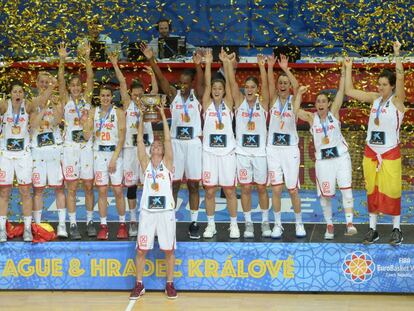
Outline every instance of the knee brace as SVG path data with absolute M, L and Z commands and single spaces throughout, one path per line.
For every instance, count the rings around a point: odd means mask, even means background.
M 127 192 L 127 199 L 132 200 L 136 199 L 137 197 L 137 187 L 135 184 L 134 186 L 128 187 Z
M 343 189 L 345 190 L 341 190 L 342 195 L 342 199 L 343 207 L 346 208 L 353 208 L 353 200 L 352 189 Z

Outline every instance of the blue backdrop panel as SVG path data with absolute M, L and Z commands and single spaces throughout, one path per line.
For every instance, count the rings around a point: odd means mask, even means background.
M 414 245 L 403 245 L 397 248 L 387 245 L 374 245 L 367 247 L 358 244 L 314 243 L 305 244 L 299 243 L 199 243 L 179 242 L 176 254 L 175 282 L 178 290 L 276 291 L 367 292 L 414 293 Z M 0 244 L 0 289 L 57 289 L 62 290 L 77 289 L 127 290 L 132 288 L 135 280 L 134 249 L 134 242 L 61 242 L 30 245 L 25 243 L 8 243 Z M 147 289 L 164 289 L 166 269 L 162 254 L 157 250 L 149 253 L 145 268 L 144 282 Z

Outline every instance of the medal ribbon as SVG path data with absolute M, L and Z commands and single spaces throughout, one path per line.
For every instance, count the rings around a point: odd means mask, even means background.
M 81 119 L 80 111 L 78 107 L 78 101 L 75 101 L 75 109 L 78 116 L 79 120 Z M 80 100 L 81 107 L 82 109 L 84 105 L 83 100 Z
M 215 104 L 214 107 L 215 105 L 215 111 L 216 109 L 217 117 L 220 125 L 221 123 L 222 125 L 222 105 L 224 105 L 224 104 L 223 100 L 219 105 L 217 108 Z
M 19 122 L 21 107 L 21 103 L 18 109 L 18 113 L 16 114 L 13 113 L 13 126 L 16 127 Z
M 380 120 L 379 119 L 379 116 L 381 112 L 381 100 L 378 104 L 377 110 L 376 113 L 376 119 Z M 389 97 L 387 101 L 384 105 L 385 107 L 388 103 L 390 99 Z M 391 94 L 390 98 L 392 96 Z
M 328 116 L 326 117 L 324 122 L 323 123 L 319 115 L 318 116 L 320 120 L 320 121 L 324 134 L 325 137 L 329 136 L 327 135 L 328 129 L 327 120 Z
M 283 116 L 288 106 L 289 98 L 287 100 L 284 106 L 283 107 L 282 109 L 282 105 L 281 100 L 279 97 L 279 111 L 280 115 L 281 123 L 283 122 Z
M 138 127 L 140 120 L 140 112 L 137 108 L 136 104 L 134 102 L 134 111 L 136 114 L 137 119 L 136 120 L 136 127 Z
M 153 184 L 156 184 L 156 175 L 158 170 L 159 164 L 158 166 L 154 171 L 154 168 L 152 162 L 151 163 L 151 170 L 152 174 Z
M 248 114 L 249 112 L 249 122 L 248 120 L 249 123 L 252 122 L 253 113 L 254 107 L 250 108 L 249 106 L 248 110 L 249 108 Z
M 109 109 L 104 118 L 100 118 L 99 133 L 102 129 L 103 125 L 108 118 L 112 110 L 112 104 Z
M 183 104 L 184 114 L 188 116 L 188 105 L 191 94 L 190 94 L 186 101 L 185 101 L 183 96 L 181 96 L 182 102 Z

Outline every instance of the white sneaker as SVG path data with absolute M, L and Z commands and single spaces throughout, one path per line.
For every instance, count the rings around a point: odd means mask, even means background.
M 280 239 L 282 237 L 283 231 L 284 230 L 282 226 L 277 224 L 276 224 L 273 229 L 271 234 L 271 238 L 276 239 Z
M 240 231 L 238 227 L 237 223 L 231 223 L 229 228 L 230 232 L 229 238 L 230 237 L 232 239 L 236 239 L 240 238 Z
M 346 229 L 345 235 L 347 236 L 351 236 L 357 234 L 357 230 L 355 226 L 351 223 L 348 223 Z
M 247 222 L 245 225 L 244 238 L 254 238 L 254 227 L 252 222 Z
M 296 223 L 295 230 L 296 228 L 296 237 L 301 238 L 306 237 L 306 232 L 303 224 L 301 223 Z
M 204 238 L 211 238 L 217 233 L 215 225 L 215 223 L 209 223 L 204 232 L 203 235 Z
M 334 226 L 332 225 L 327 225 L 326 231 L 324 236 L 325 240 L 333 240 L 334 238 Z
M 267 221 L 266 221 L 261 224 L 262 237 L 269 238 L 267 237 L 271 237 L 271 235 L 272 231 L 271 231 L 269 222 Z
M 31 226 L 28 228 L 24 228 L 23 238 L 24 242 L 32 242 L 33 238 Z
M 6 228 L 1 228 L 0 231 L 0 243 L 3 242 L 7 242 L 7 237 Z
M 57 233 L 58 237 L 68 238 L 68 234 L 66 228 L 66 224 L 64 223 L 60 224 L 59 222 L 57 229 Z

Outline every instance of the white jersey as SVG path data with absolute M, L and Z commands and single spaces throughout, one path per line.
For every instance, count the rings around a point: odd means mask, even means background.
M 38 128 L 34 129 L 32 133 L 32 140 L 31 147 L 41 147 L 48 146 L 57 145 L 62 143 L 62 138 L 59 126 L 55 125 L 53 129 L 50 125 L 51 123 L 55 122 L 55 117 L 53 114 L 54 112 L 52 107 L 48 106 L 45 112 Z M 38 109 L 38 113 L 41 111 Z M 59 121 L 61 120 L 56 120 Z
M 83 134 L 83 127 L 80 123 L 81 117 L 85 114 L 91 109 L 91 105 L 87 103 L 82 98 L 76 105 L 74 100 L 70 98 L 64 108 L 64 118 L 65 122 L 64 139 L 66 145 L 73 143 L 86 143 L 87 146 L 92 146 L 92 138 L 89 139 L 89 141 L 85 142 Z
M 16 114 L 13 113 L 12 102 L 10 99 L 7 102 L 7 110 L 3 116 L 2 125 L 1 150 L 10 155 L 25 154 L 24 150 L 25 151 L 29 151 L 30 146 L 29 123 L 29 115 L 26 110 L 25 105 L 25 100 L 21 104 L 19 110 Z
M 171 135 L 172 139 L 188 140 L 196 138 L 202 135 L 201 124 L 201 106 L 199 102 L 196 97 L 193 89 L 191 89 L 190 94 L 185 102 L 181 95 L 181 91 L 177 89 L 177 94 L 171 104 L 170 111 L 171 109 Z
M 368 146 L 378 153 L 381 154 L 395 147 L 399 144 L 399 135 L 400 127 L 405 113 L 400 112 L 393 103 L 393 96 L 391 96 L 386 103 L 381 106 L 382 97 L 375 100 L 371 109 L 369 118 L 367 135 L 366 139 Z M 377 124 L 375 120 L 378 117 Z
M 140 209 L 146 210 L 152 212 L 159 212 L 169 210 L 174 210 L 175 206 L 172 190 L 172 174 L 166 167 L 162 160 L 156 169 L 154 168 L 151 161 L 150 161 L 144 173 L 143 190 L 140 205 Z
M 137 129 L 141 118 L 139 114 L 139 111 L 135 103 L 131 101 L 126 111 L 125 110 L 126 116 L 126 132 L 124 148 L 136 148 L 137 144 Z M 151 122 L 144 122 L 144 132 L 143 134 L 144 142 L 147 147 L 151 145 L 154 140 L 154 137 Z
M 256 156 L 266 156 L 266 134 L 267 136 L 266 123 L 267 113 L 260 103 L 257 98 L 252 108 L 250 108 L 245 98 L 242 103 L 236 111 L 236 141 L 237 139 L 236 153 L 238 154 Z
M 203 140 L 203 150 L 216 155 L 227 155 L 235 149 L 236 143 L 232 127 L 233 113 L 225 104 L 223 100 L 222 103 L 218 105 L 217 110 L 214 101 L 210 104 L 205 113 L 204 119 Z M 221 115 L 221 124 L 219 119 Z
M 283 106 L 279 96 L 273 105 L 270 110 L 270 121 L 269 125 L 267 145 L 269 146 L 276 147 L 297 146 L 299 142 L 296 121 L 297 121 L 296 116 L 293 111 L 293 106 L 292 102 L 293 96 L 289 95 L 285 104 Z
M 339 121 L 335 118 L 331 112 L 328 112 L 326 119 L 322 122 L 318 114 L 314 112 L 314 119 L 313 124 L 310 130 L 312 134 L 315 148 L 315 156 L 317 160 L 324 159 L 335 158 L 340 156 L 348 151 L 348 146 L 341 132 L 341 125 Z
M 97 107 L 95 110 L 94 121 L 94 126 L 93 135 L 95 135 L 93 149 L 97 151 L 114 151 L 117 145 L 119 140 L 118 133 L 118 121 L 116 112 L 118 108 L 112 105 L 105 114 L 101 117 L 101 107 Z

